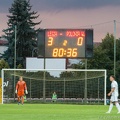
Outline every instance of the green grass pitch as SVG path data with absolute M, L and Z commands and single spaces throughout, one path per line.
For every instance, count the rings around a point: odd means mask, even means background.
M 114 105 L 114 107 L 112 111 L 112 113 L 108 114 L 105 113 L 108 109 L 109 106 L 99 105 L 79 105 L 61 104 L 26 104 L 22 105 L 12 104 L 2 104 L 4 105 L 0 105 L 0 120 L 120 120 L 120 114 L 117 114 L 117 110 Z

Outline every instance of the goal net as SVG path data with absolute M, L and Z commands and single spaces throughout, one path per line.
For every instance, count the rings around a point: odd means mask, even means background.
M 64 70 L 52 69 L 5 69 L 2 70 L 2 103 L 9 103 L 16 102 L 17 100 L 15 92 L 15 88 L 16 84 L 19 79 L 20 76 L 22 76 L 27 85 L 27 88 L 29 93 L 26 95 L 28 104 L 29 103 L 35 103 L 52 102 L 52 94 L 56 91 L 57 97 L 56 103 L 69 103 L 88 104 L 102 104 L 106 105 L 106 70 L 92 70 L 86 69 L 88 70 L 78 69 L 68 69 Z

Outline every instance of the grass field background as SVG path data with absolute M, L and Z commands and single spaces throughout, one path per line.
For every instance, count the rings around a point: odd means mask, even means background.
M 99 105 L 79 105 L 61 104 L 26 104 L 22 105 L 12 104 L 2 104 L 4 105 L 0 105 L 0 120 L 120 120 L 120 114 L 117 114 L 117 110 L 115 106 L 114 107 L 112 111 L 113 112 L 109 114 L 105 114 L 105 113 L 108 109 L 109 106 Z

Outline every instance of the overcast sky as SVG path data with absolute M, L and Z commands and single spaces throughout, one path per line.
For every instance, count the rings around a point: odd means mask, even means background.
M 94 41 L 101 41 L 101 39 L 105 36 L 107 32 L 112 33 L 113 33 L 114 29 L 114 24 L 113 20 L 116 20 L 117 22 L 117 38 L 120 37 L 120 0 L 30 0 L 31 5 L 33 6 L 32 9 L 34 11 L 38 11 L 38 14 L 40 14 L 40 17 L 35 21 L 39 21 L 42 20 L 42 22 L 37 28 L 82 28 L 93 28 L 94 30 Z M 8 19 L 6 15 L 10 14 L 9 13 L 8 10 L 13 2 L 13 0 L 0 0 L 0 35 L 4 34 L 2 32 L 3 29 L 7 28 L 7 24 Z

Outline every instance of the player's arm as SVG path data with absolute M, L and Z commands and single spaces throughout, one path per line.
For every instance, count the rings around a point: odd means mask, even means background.
M 15 94 L 16 93 L 17 94 L 18 87 L 19 87 L 18 83 L 17 81 L 16 88 Z
M 28 94 L 26 82 L 24 88 L 25 89 L 25 93 Z
M 113 92 L 114 92 L 115 88 L 114 86 L 108 94 L 109 97 Z

